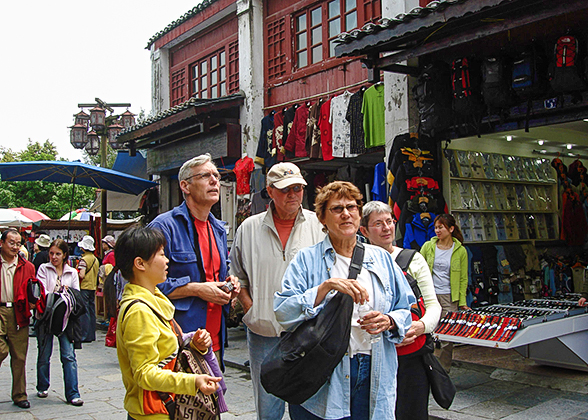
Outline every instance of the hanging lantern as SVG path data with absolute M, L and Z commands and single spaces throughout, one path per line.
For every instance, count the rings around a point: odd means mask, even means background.
M 71 131 L 70 132 L 70 142 L 74 148 L 79 149 L 83 149 L 86 145 L 88 141 L 87 136 L 87 127 L 82 124 L 75 124 L 74 126 L 70 127 Z
M 95 131 L 91 130 L 87 135 L 87 139 L 88 141 L 85 147 L 85 150 L 91 155 L 97 155 L 100 150 L 100 139 L 98 135 Z
M 82 125 L 87 129 L 89 125 L 90 116 L 87 114 L 82 110 L 80 112 L 74 115 L 75 119 L 75 125 Z
M 122 114 L 122 126 L 126 129 L 134 125 L 135 125 L 135 114 L 132 113 L 128 110 Z
M 107 132 L 108 130 L 108 141 L 110 145 L 114 150 L 119 149 L 123 147 L 123 144 L 117 142 L 117 138 L 118 134 L 122 131 L 124 127 L 117 122 L 115 122 L 109 126 L 108 127 Z
M 97 106 L 90 110 L 90 124 L 93 130 L 97 132 L 102 130 L 105 126 L 105 116 L 106 110 Z

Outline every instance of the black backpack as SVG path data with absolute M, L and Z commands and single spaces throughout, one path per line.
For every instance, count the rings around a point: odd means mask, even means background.
M 486 57 L 482 62 L 482 89 L 484 101 L 488 109 L 489 113 L 495 112 L 500 113 L 509 108 L 512 104 L 513 96 L 509 81 L 510 75 L 506 58 L 502 56 Z
M 451 82 L 449 66 L 445 63 L 441 61 L 436 61 L 425 67 L 417 79 L 417 84 L 413 88 L 413 93 L 416 100 L 419 112 L 419 133 L 432 137 L 441 132 L 448 129 L 451 123 Z
M 582 48 L 577 37 L 570 35 L 566 35 L 559 38 L 555 43 L 553 55 L 549 70 L 549 78 L 552 89 L 558 93 L 567 93 L 580 91 L 586 89 L 587 86 L 583 69 L 584 66 Z
M 481 96 L 481 84 L 479 68 L 478 64 L 471 58 L 463 57 L 453 61 L 451 69 L 451 76 L 453 99 L 452 105 L 457 117 L 462 116 L 468 116 L 481 114 L 483 107 Z

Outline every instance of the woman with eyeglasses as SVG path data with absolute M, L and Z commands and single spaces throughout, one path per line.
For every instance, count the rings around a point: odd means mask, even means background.
M 67 243 L 62 239 L 56 239 L 51 244 L 49 250 L 49 262 L 41 265 L 37 273 L 38 280 L 43 283 L 46 293 L 58 293 L 67 288 L 80 289 L 78 272 L 68 264 L 69 256 L 69 249 Z M 54 335 L 50 331 L 49 321 L 38 324 L 37 331 L 38 352 L 37 363 L 37 398 L 47 398 L 49 394 L 50 378 L 50 361 L 53 348 Z M 64 332 L 58 338 L 60 349 L 60 358 L 62 363 L 66 401 L 75 406 L 82 406 L 83 404 L 78 387 L 77 362 L 73 342 L 68 338 L 68 334 Z
M 429 383 L 424 364 L 423 357 L 426 352 L 433 352 L 425 344 L 426 340 L 424 334 L 433 332 L 437 325 L 441 314 L 441 306 L 436 297 L 432 277 L 427 262 L 421 254 L 413 250 L 414 254 L 405 271 L 416 280 L 419 291 L 423 298 L 425 312 L 419 317 L 413 314 L 412 319 L 412 324 L 402 343 L 397 345 L 398 361 L 396 415 L 396 420 L 428 420 Z M 379 201 L 371 201 L 364 205 L 360 228 L 361 232 L 371 243 L 388 251 L 396 261 L 403 249 L 394 245 L 396 221 L 393 219 L 392 210 L 389 205 Z
M 435 232 L 436 236 L 424 244 L 420 251 L 425 258 L 431 271 L 437 298 L 442 307 L 441 317 L 444 317 L 449 311 L 454 312 L 458 310 L 469 310 L 466 299 L 468 280 L 468 258 L 466 249 L 463 245 L 463 235 L 453 216 L 449 214 L 440 214 L 434 219 Z M 445 371 L 449 372 L 451 367 L 453 350 L 453 344 L 448 342 L 442 342 L 440 351 L 435 351 Z
M 289 405 L 289 412 L 292 419 L 393 419 L 395 410 L 397 357 L 395 344 L 401 343 L 411 325 L 410 306 L 416 301 L 402 273 L 389 253 L 376 246 L 366 245 L 360 273 L 355 280 L 348 279 L 351 260 L 356 244 L 362 209 L 362 196 L 358 188 L 349 182 L 335 181 L 325 186 L 318 192 L 315 202 L 315 212 L 328 237 L 316 245 L 300 250 L 285 272 L 282 283 L 282 290 L 275 295 L 274 308 L 278 322 L 287 330 L 293 330 L 304 321 L 317 316 L 331 298 L 338 292 L 352 296 L 354 303 L 353 314 L 349 320 L 351 327 L 349 350 L 335 369 L 330 378 L 314 395 L 300 405 Z M 362 312 L 360 306 L 370 306 L 368 311 Z

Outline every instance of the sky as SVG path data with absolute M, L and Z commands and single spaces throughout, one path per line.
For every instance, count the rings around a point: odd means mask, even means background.
M 94 103 L 96 97 L 108 103 L 131 103 L 131 112 L 138 114 L 142 108 L 148 114 L 151 110 L 150 53 L 145 48 L 150 38 L 197 5 L 202 0 L 104 0 L 95 2 L 63 0 L 58 1 L 31 0 L 27 1 L 5 1 L 0 7 L 0 34 L 3 40 L 0 63 L 0 146 L 16 151 L 25 149 L 29 140 L 42 143 L 49 140 L 57 147 L 58 156 L 70 160 L 82 159 L 82 152 L 73 148 L 69 142 L 69 128 L 73 123 L 73 115 L 79 112 L 78 103 Z M 124 112 L 126 108 L 116 108 L 115 113 Z

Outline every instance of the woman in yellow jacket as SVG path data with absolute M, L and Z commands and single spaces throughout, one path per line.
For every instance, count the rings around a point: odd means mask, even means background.
M 449 214 L 440 214 L 435 218 L 434 223 L 436 236 L 422 246 L 420 252 L 425 258 L 431 270 L 437 298 L 442 307 L 441 317 L 445 316 L 448 311 L 468 310 L 466 299 L 468 280 L 468 258 L 466 249 L 462 246 L 463 236 L 453 216 Z M 441 351 L 437 352 L 441 363 L 447 372 L 450 370 L 453 350 L 453 344 L 444 342 L 441 347 Z
M 118 239 L 115 251 L 118 266 L 124 278 L 129 281 L 123 292 L 117 327 L 117 353 L 126 391 L 124 406 L 129 414 L 128 418 L 135 420 L 169 420 L 168 412 L 157 391 L 172 394 L 183 394 L 196 395 L 198 390 L 207 395 L 217 392 L 222 378 L 203 375 L 176 372 L 172 371 L 178 351 L 178 339 L 170 325 L 175 309 L 172 303 L 155 287 L 166 279 L 168 260 L 164 253 L 165 238 L 161 232 L 148 228 L 133 227 L 126 230 Z M 211 338 L 209 333 L 204 330 L 197 330 L 190 344 L 203 353 L 210 352 Z

